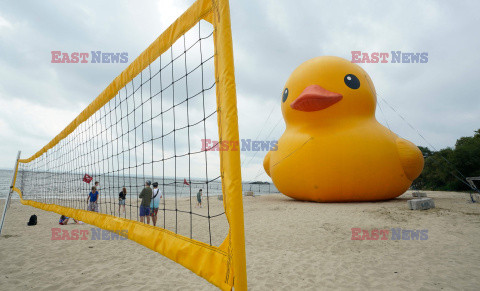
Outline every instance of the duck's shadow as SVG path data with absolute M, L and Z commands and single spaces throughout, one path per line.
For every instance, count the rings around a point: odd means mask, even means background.
M 297 200 L 282 194 L 273 195 L 269 196 L 268 200 L 275 202 L 281 203 L 302 204 L 309 204 L 316 205 L 314 204 L 323 205 L 344 205 L 367 204 L 376 204 L 380 205 L 391 204 L 397 204 L 404 203 L 413 198 L 406 197 L 402 197 L 403 195 L 399 197 L 394 198 L 385 200 L 374 201 L 370 201 L 338 202 L 319 202 L 313 201 Z

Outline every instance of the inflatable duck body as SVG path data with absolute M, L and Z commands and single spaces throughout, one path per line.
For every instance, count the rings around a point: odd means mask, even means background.
M 339 57 L 326 56 L 312 59 L 300 65 L 289 78 L 285 86 L 282 97 L 282 111 L 286 126 L 286 130 L 279 140 L 277 150 L 268 152 L 264 160 L 264 168 L 280 192 L 295 199 L 311 201 L 326 202 L 375 201 L 395 198 L 405 192 L 422 171 L 424 162 L 421 151 L 412 143 L 399 137 L 375 120 L 376 92 L 369 75 L 359 66 Z

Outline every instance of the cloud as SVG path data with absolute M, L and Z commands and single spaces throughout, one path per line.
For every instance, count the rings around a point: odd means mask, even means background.
M 11 29 L 12 27 L 11 23 L 3 17 L 0 14 L 0 29 Z
M 0 108 L 0 139 L 2 142 L 0 149 L 2 153 L 2 160 L 7 167 L 8 162 L 12 163 L 12 153 L 19 150 L 23 152 L 22 157 L 33 154 L 46 144 L 62 130 L 66 125 L 66 123 L 72 121 L 77 115 L 76 111 L 65 109 L 51 108 L 47 106 L 39 105 L 19 99 L 10 99 L 0 94 L 0 101 L 2 105 Z

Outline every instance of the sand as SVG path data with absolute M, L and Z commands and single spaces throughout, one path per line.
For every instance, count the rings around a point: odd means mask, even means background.
M 248 283 L 250 290 L 282 290 L 365 289 L 369 288 L 430 290 L 449 289 L 477 290 L 480 283 L 480 204 L 469 203 L 468 194 L 445 192 L 427 192 L 428 196 L 435 198 L 436 208 L 424 211 L 412 211 L 407 209 L 407 201 L 412 195 L 408 192 L 396 199 L 377 203 L 325 204 L 298 202 L 282 195 L 268 195 L 253 197 L 244 197 Z M 175 263 L 154 252 L 129 240 L 78 240 L 74 241 L 52 240 L 51 228 L 58 228 L 58 215 L 22 205 L 17 201 L 13 202 L 9 210 L 3 234 L 0 238 L 0 290 L 46 289 L 113 290 L 141 289 L 152 290 L 216 290 L 208 282 Z M 428 240 L 391 240 L 391 233 L 388 240 L 352 240 L 352 228 L 379 229 L 428 230 Z M 222 223 L 216 225 L 212 236 L 223 237 L 224 227 Z M 25 224 L 34 212 L 38 217 L 38 225 L 30 227 Z M 90 229 L 92 226 L 68 224 L 61 229 Z M 203 230 L 202 226 L 195 226 L 194 230 L 199 239 L 205 240 L 209 237 L 198 233 Z M 212 200 L 212 211 L 221 210 L 221 204 Z M 193 210 L 203 214 L 206 208 Z M 188 222 L 188 215 L 180 221 Z M 188 227 L 180 231 L 190 232 Z

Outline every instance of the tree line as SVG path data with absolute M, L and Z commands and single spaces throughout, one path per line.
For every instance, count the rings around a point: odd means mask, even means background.
M 425 160 L 425 166 L 420 176 L 413 182 L 412 187 L 414 189 L 449 191 L 467 191 L 471 189 L 465 183 L 465 177 L 476 177 L 480 176 L 480 129 L 474 132 L 474 136 L 470 137 L 462 137 L 457 140 L 454 148 L 447 147 L 438 151 L 433 151 L 426 147 L 418 146 L 422 152 Z

